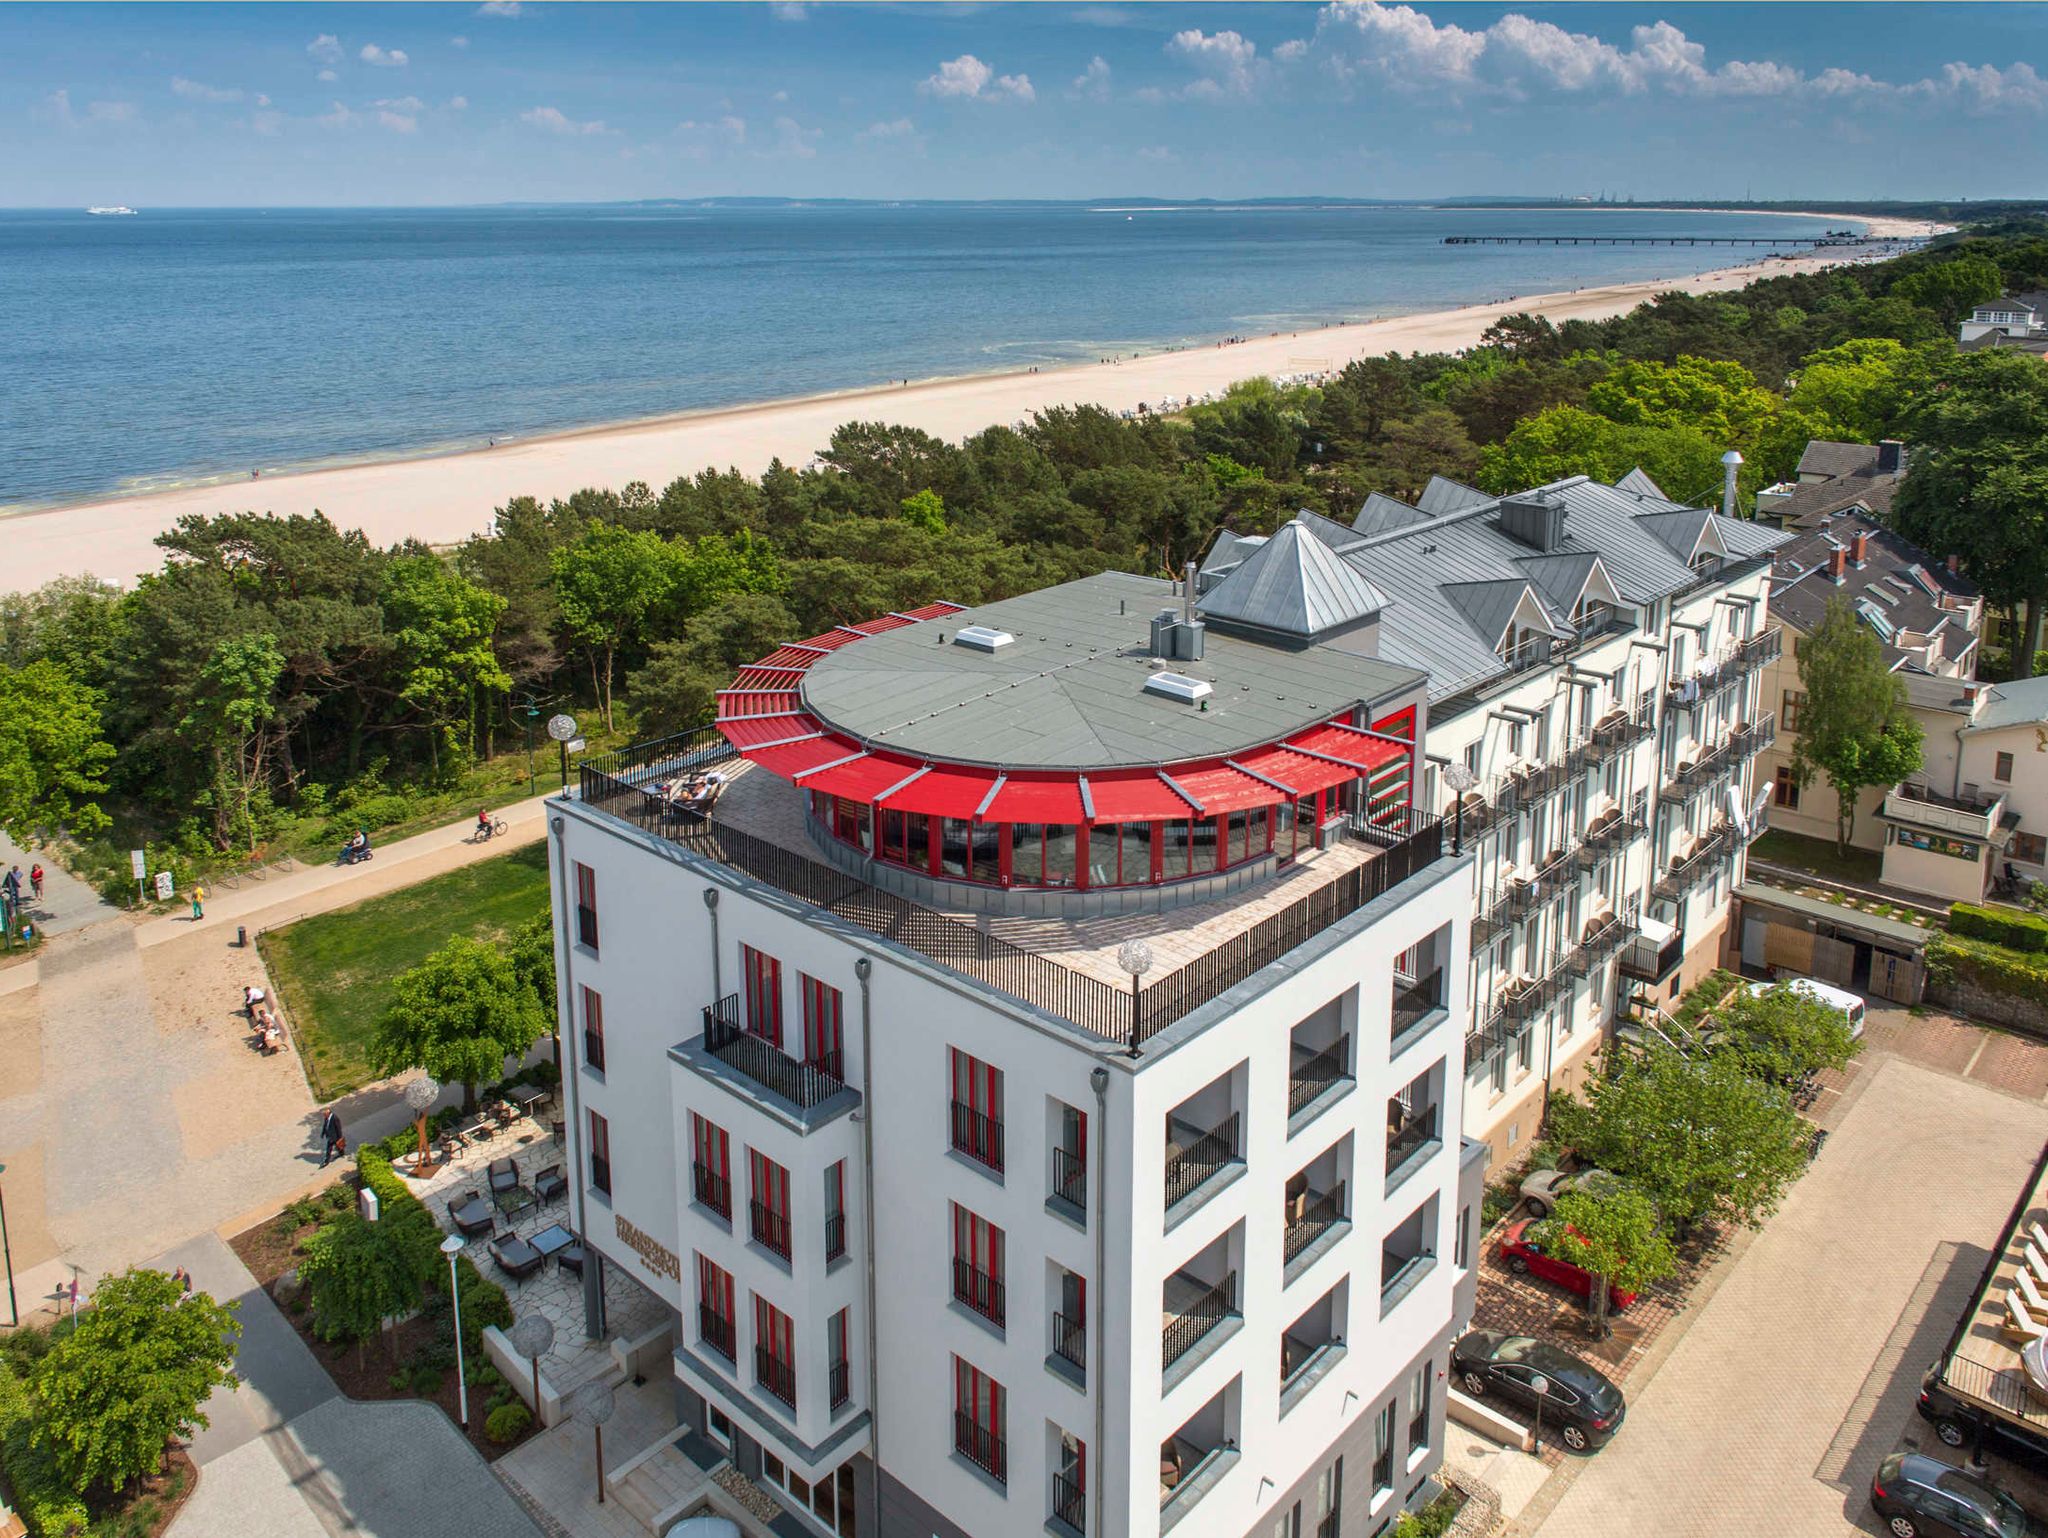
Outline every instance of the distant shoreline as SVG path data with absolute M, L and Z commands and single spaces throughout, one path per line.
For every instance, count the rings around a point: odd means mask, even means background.
M 1801 257 L 1551 294 L 1509 296 L 1469 306 L 1142 352 L 1112 364 L 1083 363 L 995 370 L 702 409 L 508 439 L 491 447 L 460 446 L 264 475 L 261 479 L 221 476 L 135 494 L 11 510 L 0 516 L 8 551 L 4 581 L 15 590 L 28 590 L 59 576 L 87 573 L 125 582 L 161 563 L 153 538 L 187 515 L 247 509 L 288 514 L 322 511 L 340 526 L 359 528 L 378 545 L 413 537 L 443 547 L 488 529 L 494 509 L 512 496 L 565 497 L 588 486 L 617 488 L 638 479 L 656 488 L 709 467 L 757 474 L 775 459 L 801 467 L 849 420 L 876 418 L 957 440 L 992 424 L 1015 421 L 1049 405 L 1093 404 L 1119 412 L 1214 393 L 1245 377 L 1326 373 L 1361 355 L 1468 348 L 1501 313 L 1530 309 L 1557 319 L 1611 317 L 1662 291 L 1710 292 L 1741 286 L 1760 274 L 1814 270 L 1844 258 Z M 1872 242 L 1925 236 L 1945 228 L 1918 221 L 1806 214 L 1861 224 Z

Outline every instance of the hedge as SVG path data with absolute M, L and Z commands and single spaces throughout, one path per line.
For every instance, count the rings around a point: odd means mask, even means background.
M 443 1233 L 422 1201 L 414 1193 L 375 1145 L 358 1150 L 357 1166 L 364 1185 L 377 1195 L 381 1221 L 420 1227 L 423 1251 L 434 1251 L 425 1256 L 428 1280 L 439 1288 L 440 1258 L 437 1252 Z M 479 1348 L 482 1329 L 489 1324 L 509 1329 L 515 1316 L 504 1288 L 486 1278 L 467 1256 L 461 1256 L 456 1265 L 462 1311 L 466 1354 Z
M 4 1471 L 19 1513 L 32 1538 L 72 1538 L 87 1533 L 91 1520 L 85 1507 L 58 1474 L 46 1450 L 30 1446 L 29 1437 L 33 1414 L 29 1391 L 8 1362 L 0 1358 L 0 1469 Z
M 1958 980 L 1994 992 L 2048 1004 L 2048 958 L 1971 939 L 1951 936 L 1946 938 L 1931 937 L 1925 950 L 1929 975 L 1937 981 Z
M 2048 920 L 2032 914 L 1959 902 L 1952 905 L 1949 916 L 1949 927 L 1952 933 L 2023 952 L 2040 953 L 2048 950 Z

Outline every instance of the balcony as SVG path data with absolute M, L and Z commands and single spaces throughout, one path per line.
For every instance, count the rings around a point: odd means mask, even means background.
M 991 1428 L 981 1425 L 967 1412 L 957 1409 L 954 1413 L 955 1431 L 955 1450 L 972 1464 L 986 1472 L 999 1483 L 1007 1484 L 1007 1440 Z
M 1397 972 L 1394 977 L 1394 991 L 1391 1015 L 1391 1037 L 1397 1042 L 1443 1007 L 1444 975 L 1440 969 L 1412 982 Z
M 1656 727 L 1654 704 L 1640 704 L 1635 711 L 1617 710 L 1597 723 L 1588 736 L 1587 745 L 1592 763 L 1599 764 L 1628 751 L 1654 734 Z
M 831 1362 L 828 1370 L 829 1408 L 835 1410 L 847 1403 L 850 1397 L 850 1364 L 846 1359 L 841 1358 Z
M 1590 825 L 1581 840 L 1577 856 L 1582 869 L 1590 869 L 1647 832 L 1647 807 L 1639 799 L 1626 813 L 1619 807 L 1611 809 Z
M 841 1212 L 828 1213 L 825 1222 L 825 1239 L 826 1259 L 829 1264 L 845 1255 L 847 1247 L 847 1227 L 845 1214 Z
M 1169 1120 L 1165 1154 L 1165 1204 L 1169 1211 L 1238 1161 L 1239 1116 L 1234 1112 L 1217 1125 L 1206 1130 L 1175 1119 Z
M 1723 659 L 1711 668 L 1669 685 L 1667 695 L 1670 706 L 1692 709 L 1780 656 L 1782 652 L 1782 630 L 1775 627 L 1732 648 Z
M 796 1408 L 796 1371 L 794 1365 L 776 1356 L 765 1345 L 757 1345 L 755 1349 L 756 1378 L 760 1386 L 791 1410 Z
M 841 1078 L 815 1063 L 792 1058 L 768 1039 L 747 1032 L 741 1024 L 738 994 L 730 994 L 703 1009 L 703 1050 L 708 1056 L 748 1081 L 752 1086 L 801 1113 L 817 1110 L 843 1095 L 848 1105 L 857 1103 L 858 1097 Z
M 953 1296 L 956 1301 L 1000 1328 L 1006 1324 L 1006 1294 L 1003 1279 L 977 1267 L 968 1258 L 956 1256 L 953 1261 Z
M 1289 1266 L 1326 1234 L 1347 1223 L 1345 1186 L 1340 1180 L 1330 1189 L 1319 1194 L 1305 1189 L 1295 1196 L 1286 1200 L 1285 1226 L 1283 1232 L 1283 1264 Z
M 1652 892 L 1657 899 L 1678 903 L 1710 878 L 1720 863 L 1737 844 L 1736 830 L 1724 821 L 1699 840 L 1688 853 L 1671 864 L 1663 877 L 1653 885 Z
M 1622 976 L 1651 985 L 1659 985 L 1668 979 L 1682 961 L 1685 947 L 1682 929 L 1648 918 L 1639 920 L 1635 935 L 1621 954 L 1619 969 Z
M 1163 1288 L 1162 1367 L 1168 1370 L 1210 1333 L 1236 1316 L 1236 1274 L 1233 1270 L 1212 1286 L 1183 1270 L 1167 1278 Z
M 1441 1145 L 1437 1104 L 1432 1102 L 1418 1109 L 1410 1110 L 1398 1099 L 1389 1099 L 1389 1128 L 1386 1140 L 1386 1180 L 1389 1193 L 1398 1187 L 1411 1171 L 1411 1161 L 1419 1162 Z
M 1435 1266 L 1436 1259 L 1431 1241 L 1435 1222 L 1435 1201 L 1432 1197 L 1382 1243 L 1381 1314 L 1382 1320 L 1406 1297 Z
M 692 1161 L 692 1187 L 696 1201 L 722 1218 L 731 1220 L 732 1184 L 727 1176 L 700 1162 Z
M 1085 1212 L 1087 1205 L 1087 1172 L 1085 1157 L 1063 1147 L 1056 1147 L 1053 1151 L 1052 1197 L 1079 1211 Z
M 1182 1520 L 1241 1458 L 1234 1434 L 1233 1390 L 1225 1388 L 1163 1441 L 1159 1449 L 1160 1529 L 1163 1534 Z
M 1289 1117 L 1295 1116 L 1318 1100 L 1334 1086 L 1348 1081 L 1349 1037 L 1340 1037 L 1335 1043 L 1314 1052 L 1298 1043 L 1293 1044 L 1289 1084 Z
M 758 1200 L 751 1200 L 749 1204 L 751 1238 L 787 1262 L 791 1257 L 791 1225 L 787 1215 Z
M 951 1146 L 954 1150 L 999 1173 L 1004 1169 L 1004 1154 L 1003 1123 L 965 1103 L 954 1100 L 950 1104 Z
M 1666 804 L 1683 805 L 1717 777 L 1730 771 L 1736 764 L 1734 738 L 1730 737 L 1703 753 L 1698 753 L 1691 760 L 1680 763 L 1660 792 L 1659 799 Z
M 1086 1329 L 1085 1320 L 1070 1317 L 1062 1312 L 1055 1311 L 1052 1317 L 1053 1334 L 1052 1355 L 1084 1374 L 1086 1366 Z
M 1895 786 L 1885 797 L 1881 813 L 1886 819 L 1988 842 L 1999 829 L 2006 802 L 2004 794 L 1985 796 L 1968 787 L 1962 796 L 1945 795 L 1919 783 L 1907 782 Z
M 1078 1477 L 1078 1469 L 1053 1472 L 1050 1499 L 1051 1516 L 1075 1533 L 1086 1533 L 1086 1492 Z
M 1762 717 L 1759 721 L 1736 732 L 1733 738 L 1734 750 L 1738 760 L 1745 763 L 1773 745 L 1776 740 L 1775 713 L 1770 713 Z
M 698 1309 L 699 1334 L 701 1342 L 716 1350 L 730 1362 L 737 1362 L 735 1322 L 720 1315 L 700 1302 Z

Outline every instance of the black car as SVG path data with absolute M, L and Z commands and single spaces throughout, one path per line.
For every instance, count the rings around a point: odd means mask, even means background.
M 1892 1538 L 2036 1538 L 2045 1531 L 2005 1491 L 1927 1455 L 1899 1452 L 1884 1458 L 1873 1479 L 1870 1500 Z
M 2039 1472 L 2048 1473 L 2048 1430 L 2035 1429 L 1987 1411 L 1949 1391 L 1942 1381 L 1939 1364 L 1923 1377 L 1916 1407 L 1920 1415 L 1930 1423 L 1938 1439 L 1946 1446 L 1960 1451 L 1980 1444 L 1983 1450 L 2024 1464 Z
M 1571 1451 L 1585 1453 L 1604 1445 L 1621 1425 L 1627 1409 L 1621 1389 L 1595 1367 L 1562 1350 L 1529 1337 L 1474 1330 L 1463 1337 L 1453 1347 L 1450 1364 L 1462 1390 L 1475 1398 L 1489 1398 L 1520 1409 L 1534 1421 L 1539 1411 L 1542 1430 Z

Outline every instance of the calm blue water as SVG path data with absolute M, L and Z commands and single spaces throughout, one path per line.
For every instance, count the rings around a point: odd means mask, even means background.
M 1681 275 L 1752 253 L 1664 247 L 1444 247 L 1446 233 L 1753 234 L 1781 238 L 1820 230 L 1830 221 L 1677 213 L 1372 209 L 1122 212 L 1040 207 L 160 211 L 113 219 L 74 212 L 0 212 L 0 506 L 40 503 L 292 466 L 423 452 L 570 427 L 880 382 L 1042 363 L 1480 301 L 1622 279 Z

